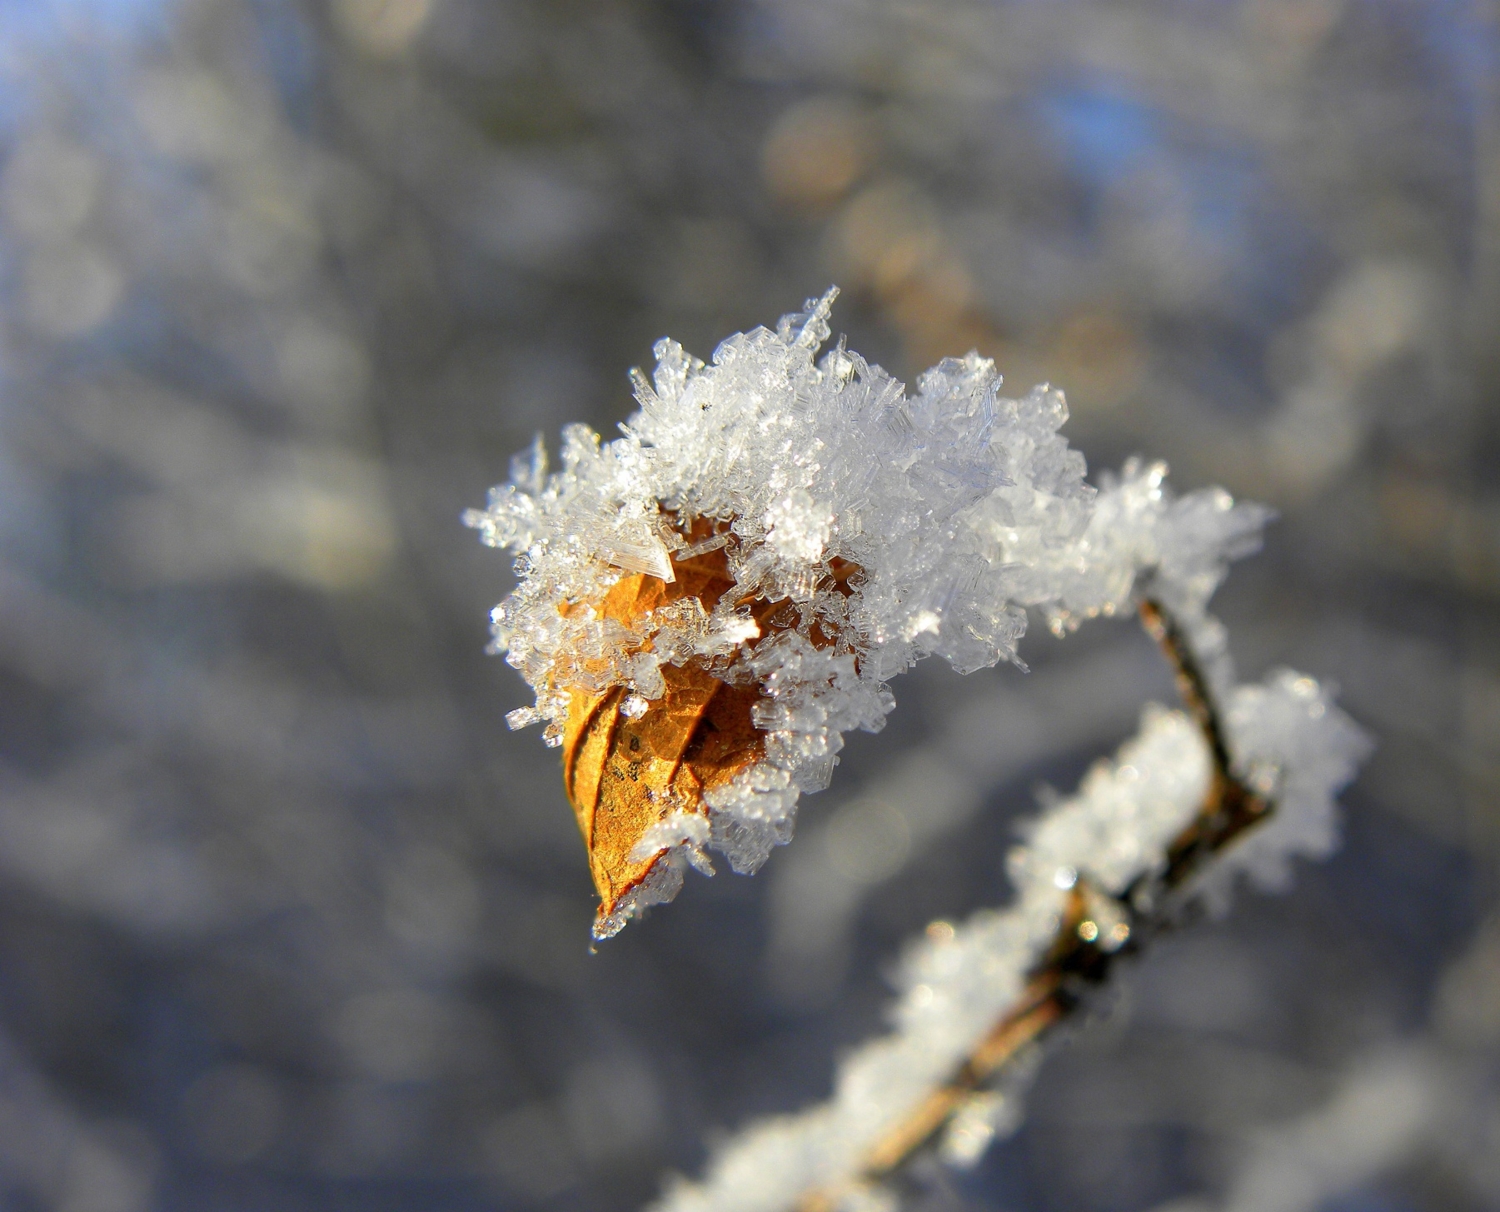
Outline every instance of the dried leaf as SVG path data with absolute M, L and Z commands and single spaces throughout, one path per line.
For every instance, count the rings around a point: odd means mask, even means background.
M 764 755 L 764 734 L 752 723 L 752 709 L 762 694 L 760 686 L 727 684 L 696 661 L 681 666 L 665 664 L 660 668 L 667 689 L 640 718 L 632 719 L 622 709 L 630 691 L 620 685 L 596 695 L 573 691 L 563 739 L 564 780 L 589 854 L 591 873 L 600 898 L 599 920 L 614 914 L 622 898 L 643 882 L 668 850 L 631 857 L 651 829 L 679 811 L 705 816 L 704 792 L 726 784 Z M 684 597 L 696 597 L 709 611 L 734 584 L 723 547 L 673 564 L 674 582 L 638 572 L 618 581 L 597 608 L 603 616 L 628 623 L 661 606 Z M 786 603 L 759 599 L 746 603 L 763 636 L 784 629 L 770 621 Z M 854 566 L 838 561 L 834 580 L 841 589 Z M 814 643 L 828 642 L 814 627 Z M 699 542 L 705 535 L 694 532 L 689 541 Z
M 661 669 L 667 690 L 640 719 L 631 719 L 620 710 L 629 691 L 617 685 L 599 696 L 573 692 L 563 743 L 564 781 L 589 853 L 591 872 L 601 900 L 599 917 L 612 915 L 622 897 L 642 883 L 665 851 L 632 860 L 631 854 L 651 828 L 678 810 L 704 814 L 703 791 L 724 784 L 762 755 L 762 738 L 751 722 L 751 708 L 760 691 L 754 686 L 729 686 L 699 665 L 667 665 Z M 733 583 L 722 549 L 673 565 L 673 583 L 644 573 L 627 576 L 613 586 L 600 607 L 602 616 L 629 623 L 653 609 L 686 596 L 697 597 L 709 610 Z

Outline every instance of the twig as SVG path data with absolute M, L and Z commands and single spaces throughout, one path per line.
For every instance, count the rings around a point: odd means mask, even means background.
M 1212 762 L 1212 781 L 1199 815 L 1168 848 L 1168 864 L 1158 880 L 1162 890 L 1173 890 L 1192 878 L 1205 858 L 1209 858 L 1272 810 L 1271 802 L 1248 787 L 1234 771 L 1220 715 L 1216 708 L 1205 675 L 1180 624 L 1157 601 L 1145 599 L 1138 609 L 1145 629 L 1162 648 L 1173 665 L 1180 696 L 1206 739 Z
M 1056 939 L 1014 1006 L 1004 1014 L 948 1081 L 934 1089 L 869 1150 L 856 1176 L 839 1186 L 808 1191 L 797 1204 L 797 1212 L 834 1212 L 848 1197 L 892 1177 L 929 1146 L 970 1098 L 983 1089 L 1028 1046 L 1040 1040 L 1079 1006 L 1088 988 L 1103 983 L 1127 939 L 1134 950 L 1143 938 L 1168 924 L 1170 893 L 1185 886 L 1207 861 L 1273 810 L 1273 803 L 1247 786 L 1234 770 L 1221 717 L 1200 664 L 1183 629 L 1161 603 L 1147 598 L 1138 606 L 1143 625 L 1171 661 L 1183 704 L 1198 726 L 1210 752 L 1213 774 L 1198 815 L 1168 846 L 1166 867 L 1115 899 L 1104 896 L 1081 878 L 1073 889 Z M 1099 899 L 1107 901 L 1121 924 L 1106 933 L 1095 919 Z

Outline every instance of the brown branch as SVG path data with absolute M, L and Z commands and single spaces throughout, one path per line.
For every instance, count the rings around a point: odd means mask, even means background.
M 847 1196 L 893 1176 L 931 1145 L 965 1103 L 988 1085 L 1028 1046 L 1040 1040 L 1077 1008 L 1088 988 L 1103 983 L 1126 940 L 1138 947 L 1140 938 L 1168 924 L 1170 893 L 1185 886 L 1207 861 L 1273 810 L 1273 803 L 1247 786 L 1234 770 L 1222 721 L 1203 670 L 1183 628 L 1158 601 L 1146 599 L 1139 606 L 1142 623 L 1172 664 L 1183 704 L 1200 729 L 1210 753 L 1213 775 L 1197 816 L 1169 845 L 1164 869 L 1117 901 L 1107 898 L 1122 924 L 1109 935 L 1102 934 L 1094 905 L 1102 895 L 1081 879 L 1075 885 L 1054 943 L 1031 976 L 1021 997 L 997 1022 L 946 1083 L 935 1088 L 871 1147 L 854 1177 L 835 1187 L 810 1191 L 797 1203 L 797 1212 L 834 1212 Z
M 1158 880 L 1163 891 L 1178 888 L 1193 876 L 1202 863 L 1271 811 L 1270 801 L 1250 789 L 1234 771 L 1220 715 L 1214 704 L 1206 676 L 1180 624 L 1157 601 L 1146 599 L 1138 607 L 1145 630 L 1157 641 L 1173 665 L 1179 692 L 1186 708 L 1199 727 L 1210 750 L 1213 771 L 1212 782 L 1199 815 L 1168 847 L 1168 864 Z

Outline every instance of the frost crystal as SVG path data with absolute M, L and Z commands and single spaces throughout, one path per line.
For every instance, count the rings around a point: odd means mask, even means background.
M 492 615 L 494 645 L 536 690 L 536 706 L 510 713 L 512 727 L 545 721 L 547 742 L 560 745 L 577 702 L 620 688 L 623 716 L 645 724 L 664 698 L 667 666 L 704 669 L 727 685 L 759 687 L 752 720 L 761 741 L 752 761 L 691 805 L 660 800 L 661 818 L 684 810 L 708 815 L 707 843 L 747 873 L 790 837 L 798 795 L 826 786 L 846 730 L 878 730 L 894 703 L 885 682 L 923 656 L 941 655 L 962 673 L 1013 660 L 1031 607 L 1061 634 L 1086 618 L 1128 610 L 1142 577 L 1184 618 L 1198 621 L 1229 560 L 1255 547 L 1267 512 L 1213 489 L 1173 498 L 1162 465 L 1133 462 L 1097 489 L 1084 483 L 1085 461 L 1058 433 L 1068 414 L 1062 392 L 1041 385 L 1020 398 L 1005 397 L 993 363 L 975 354 L 944 360 L 918 378 L 915 394 L 839 342 L 818 357 L 829 333 L 832 290 L 801 313 L 723 341 L 707 366 L 669 339 L 657 342 L 655 375 L 632 374 L 639 409 L 610 443 L 580 424 L 564 429 L 560 471 L 550 472 L 542 441 L 512 463 L 511 480 L 464 517 L 487 544 L 515 551 L 519 585 Z M 732 584 L 711 603 L 683 596 L 633 618 L 612 617 L 600 607 L 612 587 L 633 573 L 672 583 L 683 563 L 715 554 Z M 624 897 L 595 930 L 610 934 L 642 903 L 668 897 L 680 883 L 680 863 L 662 865 L 634 902 Z M 700 843 L 669 827 L 650 836 L 684 848 Z M 1203 622 L 1194 640 L 1212 652 L 1215 638 Z

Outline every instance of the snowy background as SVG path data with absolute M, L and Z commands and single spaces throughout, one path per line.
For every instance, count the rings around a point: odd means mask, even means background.
M 1045 379 L 1068 391 L 1071 439 L 1099 469 L 1139 451 L 1168 459 L 1180 490 L 1217 483 L 1280 511 L 1264 555 L 1239 565 L 1216 602 L 1247 680 L 1285 662 L 1332 680 L 1380 747 L 1349 795 L 1346 848 L 1280 898 L 1241 897 L 1232 915 L 1169 939 L 1130 972 L 1099 1019 L 1043 1063 L 1025 1127 L 973 1170 L 919 1183 L 914 1207 L 1022 1212 L 1477 1212 L 1500 1203 L 1500 514 L 1500 9 L 1484 0 L 530 0 L 0 0 L 0 1206 L 21 1212 L 631 1210 L 655 1195 L 663 1170 L 696 1171 L 715 1132 L 826 1096 L 836 1056 L 879 1028 L 898 942 L 930 921 L 1005 901 L 1004 853 L 1042 784 L 1064 790 L 1133 729 L 1143 698 L 1171 699 L 1167 669 L 1131 623 L 1096 623 L 1060 643 L 1035 626 L 1020 650 L 1031 666 L 958 677 L 931 661 L 893 685 L 900 705 L 883 735 L 853 737 L 831 789 L 803 803 L 798 839 L 755 877 L 691 878 L 677 902 L 588 955 L 594 897 L 553 751 L 502 718 L 531 698 L 514 672 L 483 655 L 488 609 L 512 584 L 504 562 L 457 523 L 534 434 L 579 419 L 607 432 L 632 409 L 625 373 L 666 333 L 697 354 L 839 282 L 835 330 L 900 377 L 977 345 L 1018 393 Z

